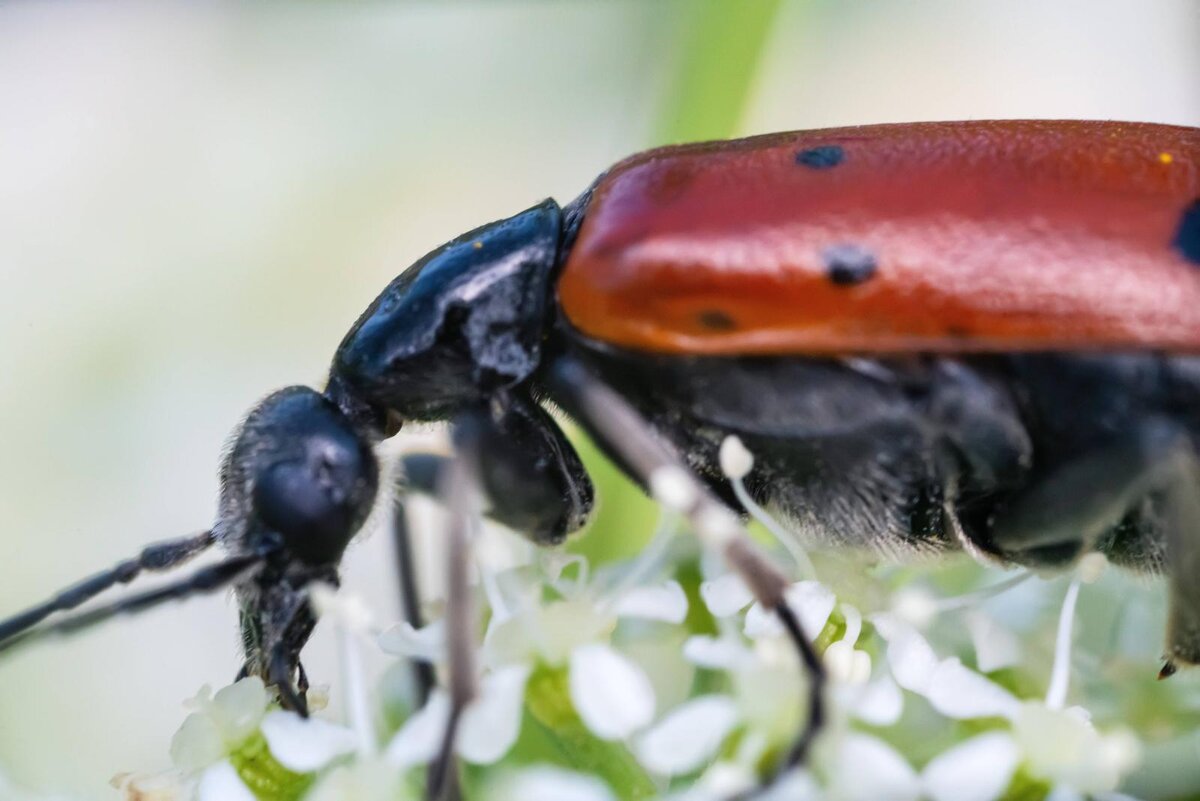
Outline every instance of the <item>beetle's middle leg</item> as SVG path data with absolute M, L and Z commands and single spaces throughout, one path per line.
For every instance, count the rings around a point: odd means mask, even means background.
M 601 445 L 617 456 L 622 465 L 661 501 L 673 505 L 688 518 L 697 535 L 709 546 L 717 550 L 746 582 L 759 602 L 778 616 L 794 644 L 810 677 L 808 719 L 784 763 L 786 768 L 803 762 L 824 723 L 824 688 L 826 680 L 825 668 L 784 595 L 789 581 L 752 542 L 735 513 L 713 496 L 710 490 L 688 470 L 675 450 L 618 394 L 571 357 L 560 357 L 547 369 L 547 379 L 556 400 L 561 401 L 568 412 L 595 436 Z

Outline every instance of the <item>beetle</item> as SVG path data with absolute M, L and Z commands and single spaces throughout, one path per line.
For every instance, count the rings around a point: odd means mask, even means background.
M 868 126 L 788 133 L 651 150 L 620 162 L 565 208 L 551 200 L 474 230 L 433 251 L 394 279 L 353 325 L 337 349 L 324 391 L 292 386 L 266 397 L 249 413 L 224 461 L 217 523 L 198 537 L 162 544 L 0 624 L 0 648 L 191 593 L 232 585 L 239 599 L 246 654 L 245 674 L 262 675 L 289 709 L 305 710 L 300 651 L 315 623 L 302 590 L 312 580 L 336 581 L 339 558 L 374 503 L 380 474 L 373 447 L 411 421 L 449 421 L 494 519 L 552 546 L 585 525 L 594 494 L 582 462 L 546 407 L 555 406 L 577 421 L 636 482 L 670 496 L 788 626 L 813 676 L 810 721 L 792 756 L 798 760 L 820 724 L 820 664 L 783 600 L 784 575 L 745 539 L 731 510 L 742 511 L 719 470 L 719 443 L 735 434 L 757 455 L 746 485 L 755 501 L 781 511 L 810 543 L 898 556 L 958 551 L 1040 570 L 1062 570 L 1092 550 L 1133 569 L 1169 574 L 1171 601 L 1164 672 L 1200 661 L 1200 187 L 1200 129 L 1164 125 L 1081 121 L 975 121 Z M 217 542 L 231 555 L 171 586 L 41 624 L 139 571 L 172 568 Z M 407 489 L 433 492 L 443 471 L 436 456 L 407 459 Z

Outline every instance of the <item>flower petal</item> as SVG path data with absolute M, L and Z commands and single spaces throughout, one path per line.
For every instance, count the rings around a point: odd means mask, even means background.
M 887 643 L 886 656 L 893 675 L 900 687 L 924 695 L 929 688 L 930 680 L 940 660 L 923 636 L 913 627 L 894 614 L 883 613 L 872 616 L 871 621 L 880 635 Z
M 822 791 L 810 774 L 800 769 L 794 769 L 784 776 L 776 780 L 769 789 L 757 796 L 756 801 L 821 801 L 824 797 Z
M 308 773 L 324 767 L 340 756 L 353 752 L 358 744 L 354 732 L 349 729 L 318 718 L 302 718 L 293 712 L 273 711 L 262 720 L 261 729 L 271 753 L 282 766 L 299 773 Z
M 377 639 L 380 648 L 386 652 L 400 656 L 432 663 L 440 661 L 445 653 L 445 631 L 443 621 L 439 620 L 416 630 L 409 622 L 401 622 L 387 629 Z
M 876 726 L 890 726 L 898 721 L 903 710 L 903 697 L 899 688 L 891 676 L 884 674 L 862 688 L 853 687 L 846 689 L 855 690 L 859 693 L 848 705 L 855 716 L 866 723 Z
M 1014 721 L 1014 735 L 1025 757 L 1025 765 L 1034 777 L 1044 779 L 1054 785 L 1062 784 L 1082 793 L 1093 794 L 1115 791 L 1123 774 L 1136 766 L 1140 755 L 1137 741 L 1127 733 L 1102 736 L 1078 709 L 1052 710 L 1040 702 L 1028 701 L 1021 705 Z
M 726 573 L 713 580 L 702 582 L 700 589 L 701 596 L 712 615 L 718 618 L 730 617 L 738 613 L 754 600 L 752 592 L 740 577 L 733 573 Z
M 409 718 L 389 743 L 386 753 L 387 760 L 393 764 L 403 767 L 409 767 L 430 762 L 437 754 L 449 717 L 449 699 L 443 690 L 435 690 L 424 707 Z
M 983 676 L 963 666 L 957 658 L 950 658 L 941 662 L 931 675 L 929 685 L 925 694 L 935 709 L 948 717 L 959 719 L 965 719 L 997 716 L 1010 718 L 1016 715 L 1020 705 L 1019 701 L 1005 689 Z
M 898 752 L 882 741 L 867 735 L 852 732 L 846 735 L 836 756 L 832 773 L 833 795 L 843 801 L 916 801 L 920 794 L 920 784 L 916 773 Z
M 614 611 L 619 616 L 655 620 L 679 625 L 686 618 L 688 610 L 687 597 L 679 583 L 675 581 L 669 581 L 659 585 L 639 587 L 627 591 L 616 604 Z
M 735 702 L 728 696 L 710 695 L 696 698 L 676 708 L 654 727 L 639 737 L 635 751 L 641 763 L 654 772 L 666 775 L 678 775 L 694 771 L 710 761 L 737 722 L 738 714 Z
M 223 688 L 216 693 L 208 707 L 209 712 L 228 745 L 237 745 L 254 733 L 263 717 L 270 702 L 270 698 L 262 680 L 255 675 L 238 681 L 233 684 Z
M 651 721 L 655 711 L 655 698 L 650 681 L 638 666 L 605 644 L 590 644 L 576 648 L 570 656 L 569 679 L 570 696 L 577 711 L 590 730 L 602 739 L 612 740 L 625 738 Z
M 316 786 L 303 796 L 304 801 L 396 801 L 413 798 L 405 784 L 402 771 L 390 763 L 371 759 L 366 761 L 358 760 L 346 765 L 341 765 L 323 773 Z
M 1020 760 L 1020 754 L 1016 743 L 1007 732 L 989 732 L 964 741 L 937 756 L 927 764 L 921 775 L 926 794 L 934 801 L 994 801 L 1002 796 L 1010 783 Z
M 514 665 L 499 669 L 486 676 L 481 683 L 479 698 L 464 710 L 456 743 L 456 750 L 468 762 L 475 764 L 491 764 L 503 757 L 512 747 L 518 738 L 524 705 L 525 689 L 530 670 L 526 665 Z
M 733 669 L 751 657 L 751 652 L 740 642 L 731 637 L 714 637 L 706 635 L 697 635 L 688 638 L 684 643 L 683 654 L 686 660 L 700 667 L 722 670 Z
M 230 762 L 222 761 L 204 771 L 200 779 L 196 794 L 197 801 L 256 801 L 256 797 L 243 782 Z
M 1019 640 L 1010 630 L 1000 625 L 983 611 L 974 610 L 966 615 L 966 622 L 975 650 L 977 667 L 980 672 L 987 673 L 1018 664 L 1020 660 L 1021 652 Z
M 617 801 L 608 787 L 595 777 L 547 766 L 538 766 L 521 770 L 501 782 L 495 794 L 489 793 L 487 797 L 493 801 L 509 801 L 514 798 L 523 801 Z
M 196 771 L 216 762 L 226 755 L 226 746 L 220 731 L 210 716 L 202 712 L 194 712 L 186 717 L 183 723 L 171 740 L 170 753 L 173 764 L 182 771 Z
M 360 596 L 341 590 L 325 582 L 315 582 L 308 587 L 310 605 L 319 617 L 333 617 L 344 629 L 360 634 L 367 634 L 374 626 L 374 616 L 367 602 Z
M 794 584 L 785 592 L 785 599 L 798 618 L 803 631 L 810 639 L 817 637 L 824 628 L 835 605 L 836 599 L 832 591 L 818 582 L 809 580 Z M 767 636 L 782 636 L 785 632 L 775 613 L 766 610 L 760 603 L 755 603 L 747 614 L 744 628 L 746 635 L 752 638 Z

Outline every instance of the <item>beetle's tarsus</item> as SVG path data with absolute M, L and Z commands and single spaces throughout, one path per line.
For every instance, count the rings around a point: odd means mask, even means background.
M 780 620 L 797 650 L 809 676 L 809 693 L 807 719 L 804 726 L 791 747 L 779 770 L 779 776 L 795 767 L 804 764 L 814 742 L 824 725 L 825 712 L 824 705 L 824 692 L 827 678 L 824 666 L 812 643 L 793 610 L 784 601 L 773 610 Z
M 1167 660 L 1162 667 L 1157 675 L 1157 679 L 1161 681 L 1169 678 L 1175 675 L 1178 671 L 1178 667 L 1172 660 Z

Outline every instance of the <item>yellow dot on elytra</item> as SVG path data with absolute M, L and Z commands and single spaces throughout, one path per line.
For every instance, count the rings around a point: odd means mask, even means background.
M 1163 152 L 1158 155 L 1159 162 L 1165 165 L 1173 162 L 1173 155 L 1167 152 Z
M 478 250 L 483 248 L 483 244 L 481 241 L 477 241 L 473 243 L 473 248 Z

